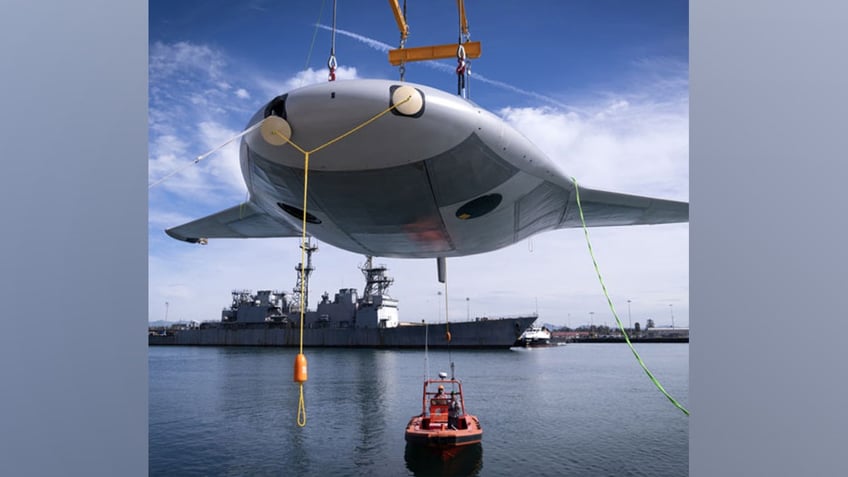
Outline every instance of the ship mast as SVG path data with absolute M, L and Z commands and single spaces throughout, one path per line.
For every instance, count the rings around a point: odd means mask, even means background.
M 381 296 L 386 295 L 387 290 L 393 282 L 393 278 L 387 277 L 386 274 L 387 268 L 383 265 L 373 266 L 372 260 L 373 256 L 367 255 L 365 264 L 360 267 L 366 280 L 366 283 L 363 294 L 363 303 L 373 303 L 373 296 Z
M 317 245 L 313 245 L 310 237 L 305 245 L 301 243 L 301 248 L 305 251 L 307 259 L 305 268 L 303 268 L 303 262 L 299 263 L 295 268 L 297 275 L 297 279 L 296 284 L 293 290 L 293 295 L 290 309 L 295 310 L 299 309 L 301 301 L 303 299 L 303 309 L 308 310 L 308 284 L 310 275 L 314 268 L 312 265 L 311 258 L 313 252 L 318 250 Z

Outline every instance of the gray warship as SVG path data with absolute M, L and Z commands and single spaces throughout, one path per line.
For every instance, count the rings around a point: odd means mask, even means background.
M 445 323 L 403 322 L 399 320 L 398 301 L 388 296 L 388 289 L 394 280 L 387 276 L 385 266 L 375 266 L 370 255 L 360 268 L 365 278 L 365 286 L 361 297 L 355 288 L 341 288 L 332 299 L 326 291 L 314 310 L 308 310 L 308 280 L 313 270 L 311 256 L 318 248 L 308 243 L 305 248 L 307 259 L 306 265 L 298 264 L 295 268 L 299 275 L 292 294 L 271 290 L 261 290 L 253 293 L 249 290 L 236 290 L 232 292 L 232 305 L 223 310 L 220 321 L 204 322 L 192 327 L 149 334 L 149 345 L 240 346 L 271 346 L 294 347 L 300 345 L 300 300 L 302 296 L 304 313 L 303 345 L 307 347 L 422 348 L 426 344 L 432 348 L 510 348 L 537 318 L 536 314 L 513 317 L 479 317 L 472 320 Z M 450 331 L 450 343 L 446 337 Z

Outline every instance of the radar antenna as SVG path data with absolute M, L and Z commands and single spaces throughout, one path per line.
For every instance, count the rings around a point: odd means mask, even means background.
M 295 267 L 297 274 L 297 279 L 296 284 L 293 290 L 293 294 L 290 309 L 295 310 L 300 309 L 301 299 L 303 302 L 303 309 L 308 310 L 308 286 L 310 274 L 315 269 L 312 265 L 311 258 L 313 252 L 318 250 L 317 245 L 313 245 L 310 236 L 305 245 L 301 243 L 301 247 L 305 251 L 307 259 L 305 269 L 302 262 Z M 303 268 L 303 274 L 300 273 Z
M 373 303 L 373 296 L 387 296 L 387 290 L 394 280 L 386 275 L 387 268 L 383 265 L 375 266 L 373 264 L 372 256 L 368 255 L 365 263 L 360 268 L 366 278 L 366 283 L 363 294 L 363 303 Z

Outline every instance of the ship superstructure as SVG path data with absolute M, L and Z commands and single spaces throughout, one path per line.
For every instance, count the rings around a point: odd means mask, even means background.
M 374 265 L 372 256 L 367 256 L 365 262 L 360 268 L 365 279 L 365 285 L 361 297 L 356 288 L 342 288 L 331 298 L 326 291 L 314 310 L 304 310 L 303 338 L 305 346 L 381 347 L 423 347 L 429 334 L 429 347 L 447 347 L 445 332 L 449 330 L 446 323 L 433 324 L 400 322 L 397 301 L 387 293 L 393 282 L 384 265 Z M 201 323 L 197 329 L 183 330 L 167 336 L 150 336 L 149 344 L 265 346 L 296 346 L 299 342 L 300 328 L 300 299 L 306 306 L 312 265 L 312 255 L 318 248 L 310 243 L 304 248 L 307 262 L 295 266 L 298 278 L 292 294 L 271 290 L 261 290 L 254 293 L 242 289 L 232 291 L 232 304 L 222 311 L 221 321 Z M 535 315 L 504 318 L 481 317 L 471 321 L 450 322 L 451 337 L 450 346 L 460 348 L 508 348 L 537 319 Z
M 304 314 L 304 328 L 394 328 L 400 325 L 397 300 L 388 295 L 388 288 L 394 282 L 386 273 L 387 269 L 384 265 L 374 266 L 372 257 L 368 256 L 365 263 L 360 268 L 365 278 L 365 285 L 361 298 L 355 288 L 344 288 L 339 290 L 331 300 L 329 294 L 325 291 L 315 310 L 306 310 Z M 302 297 L 305 309 L 308 302 L 309 276 L 314 269 L 311 258 L 313 252 L 317 251 L 317 247 L 309 244 L 305 249 L 307 260 L 302 275 L 301 271 L 302 263 L 295 267 L 297 274 L 297 281 L 291 295 L 279 291 L 261 290 L 254 294 L 249 290 L 234 290 L 232 305 L 222 311 L 222 323 L 228 324 L 249 323 L 278 323 L 299 327 L 300 301 Z
M 531 347 L 540 346 L 549 346 L 551 343 L 551 333 L 546 326 L 532 326 L 524 331 L 520 337 L 516 341 L 515 346 L 522 346 Z

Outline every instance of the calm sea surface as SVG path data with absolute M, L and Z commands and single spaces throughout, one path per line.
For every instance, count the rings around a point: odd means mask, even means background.
M 436 456 L 406 448 L 403 431 L 410 417 L 421 412 L 421 391 L 425 370 L 424 351 L 332 349 L 305 349 L 310 371 L 305 393 L 308 420 L 305 428 L 296 427 L 298 388 L 291 380 L 295 349 L 255 348 L 149 347 L 149 475 L 246 476 L 250 475 L 339 476 L 475 475 L 484 476 L 688 476 L 688 419 L 653 386 L 625 344 L 571 344 L 554 348 L 500 351 L 452 351 L 457 377 L 463 381 L 467 410 L 478 417 L 484 430 L 483 442 L 446 462 Z M 666 390 L 687 407 L 689 344 L 636 344 L 637 350 Z M 432 377 L 440 370 L 449 371 L 449 352 L 430 350 L 428 362 Z

